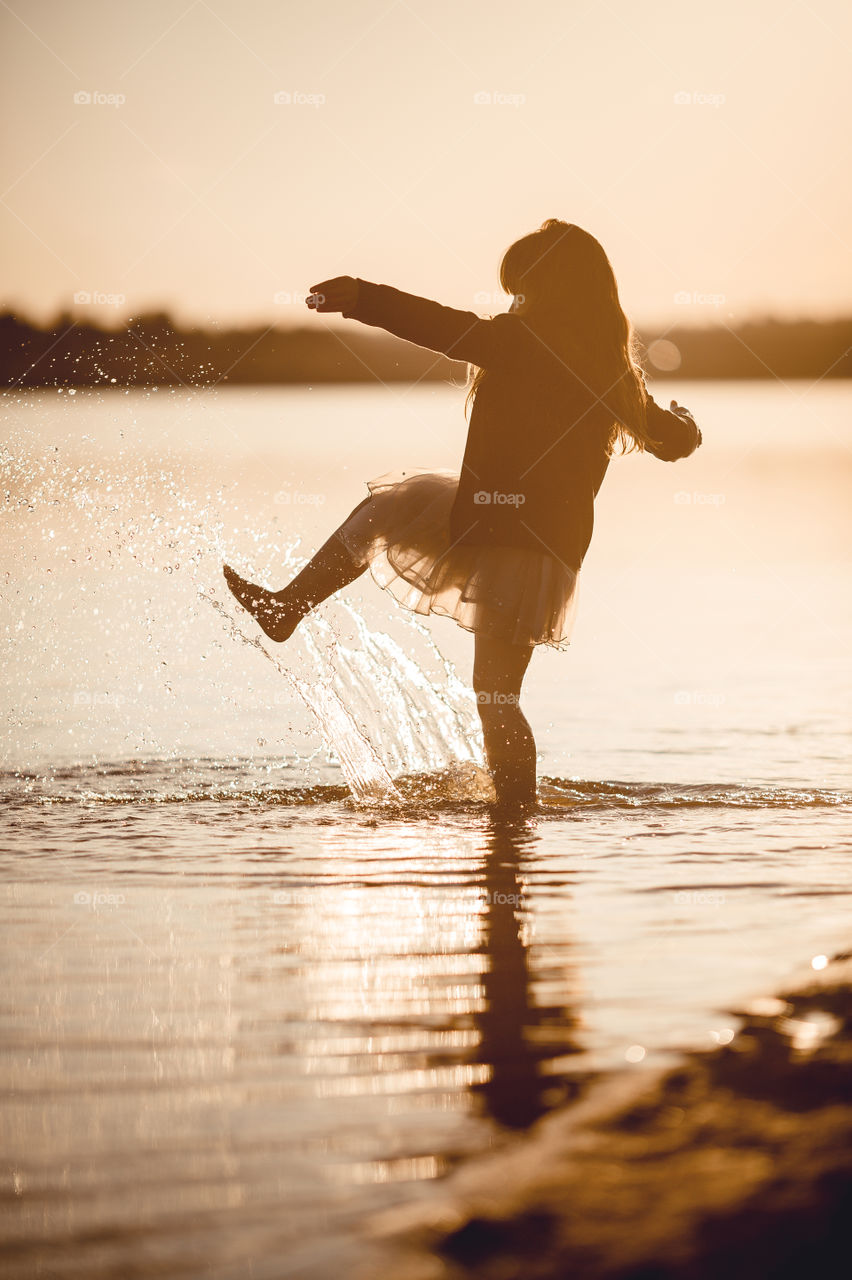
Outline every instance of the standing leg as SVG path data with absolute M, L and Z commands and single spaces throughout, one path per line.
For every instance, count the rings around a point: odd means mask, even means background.
M 532 655 L 532 646 L 519 646 L 476 634 L 473 681 L 484 738 L 486 758 L 494 782 L 498 804 L 513 807 L 535 804 L 536 795 L 536 761 L 535 744 L 531 729 L 519 705 L 521 685 Z
M 270 638 L 279 642 L 287 640 L 303 617 L 319 604 L 357 579 L 366 570 L 366 564 L 355 560 L 339 536 L 338 529 L 320 548 L 309 562 L 282 591 L 271 592 L 247 581 L 228 566 L 224 566 L 224 576 L 229 587 L 241 605 L 249 611 Z M 347 520 L 363 507 L 361 502 Z

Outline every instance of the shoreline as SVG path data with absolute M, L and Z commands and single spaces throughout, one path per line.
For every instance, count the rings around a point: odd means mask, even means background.
M 587 1280 L 695 1280 L 848 1275 L 852 1270 L 852 1243 L 848 1227 L 852 1202 L 852 953 L 843 953 L 796 985 L 734 1011 L 743 1024 L 729 1045 L 685 1055 L 683 1063 L 648 1077 L 622 1074 L 594 1086 L 583 1101 L 547 1115 L 524 1136 L 492 1155 L 470 1161 L 450 1175 L 433 1198 L 387 1212 L 367 1224 L 366 1233 L 377 1252 L 358 1280 L 392 1274 L 396 1280 L 555 1280 L 574 1275 Z

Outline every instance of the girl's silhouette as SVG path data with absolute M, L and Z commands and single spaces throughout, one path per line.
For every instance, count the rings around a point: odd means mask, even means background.
M 566 645 L 573 621 L 578 575 L 593 529 L 593 503 L 615 447 L 646 450 L 669 462 L 690 455 L 702 440 L 691 413 L 672 400 L 670 412 L 658 406 L 647 391 L 610 262 L 598 240 L 575 225 L 552 218 L 510 246 L 500 266 L 500 284 L 513 299 L 509 312 L 487 319 L 382 285 L 342 276 L 313 286 L 308 306 L 383 328 L 406 340 L 473 365 L 468 401 L 473 404 L 461 473 L 413 472 L 369 482 L 369 494 L 288 586 L 273 593 L 250 583 L 225 566 L 230 590 L 273 640 L 284 642 L 311 609 L 370 569 L 375 579 L 415 612 L 447 614 L 475 634 L 473 682 L 498 804 L 529 804 L 535 801 L 535 743 L 518 701 L 522 683 L 535 644 Z

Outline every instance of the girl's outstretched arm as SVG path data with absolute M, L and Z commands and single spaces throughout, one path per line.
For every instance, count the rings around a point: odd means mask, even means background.
M 646 425 L 647 433 L 655 443 L 646 445 L 647 450 L 662 460 L 673 461 L 687 457 L 697 449 L 702 442 L 702 436 L 697 424 L 689 410 L 672 400 L 670 410 L 666 410 L 657 405 L 652 396 L 648 392 L 646 404 Z
M 399 337 L 423 347 L 484 368 L 507 360 L 517 351 L 522 340 L 522 324 L 518 316 L 507 313 L 485 320 L 471 312 L 456 310 L 428 299 L 400 291 L 392 287 L 349 277 L 336 277 L 313 286 L 306 305 L 320 312 L 337 312 L 366 324 L 383 328 Z

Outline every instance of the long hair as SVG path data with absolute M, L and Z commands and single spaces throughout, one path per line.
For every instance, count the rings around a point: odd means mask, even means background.
M 505 253 L 499 271 L 500 284 L 506 293 L 514 296 L 524 321 L 568 368 L 612 413 L 612 429 L 608 444 L 611 453 L 617 441 L 624 451 L 643 448 L 651 440 L 645 428 L 646 390 L 634 332 L 620 304 L 614 272 L 602 246 L 592 235 L 575 225 L 551 217 L 536 230 L 513 243 Z M 488 371 L 472 366 L 466 408 L 474 399 Z

